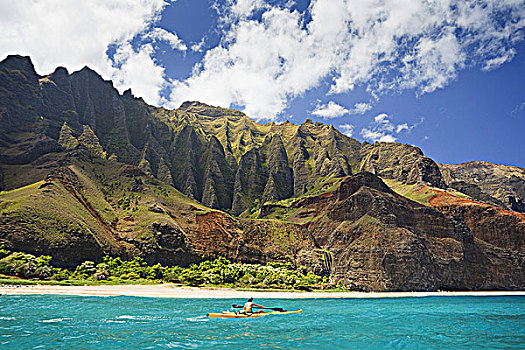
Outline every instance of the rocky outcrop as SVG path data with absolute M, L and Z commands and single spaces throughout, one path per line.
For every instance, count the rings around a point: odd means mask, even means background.
M 72 130 L 67 124 L 65 121 L 60 130 L 58 141 L 59 144 L 66 150 L 71 150 L 76 148 L 79 144 L 78 139 L 73 135 L 73 131 Z
M 394 179 L 408 184 L 423 183 L 436 187 L 441 188 L 445 187 L 439 167 L 436 163 L 429 158 L 424 156 L 421 150 L 417 147 L 395 143 L 376 143 L 372 144 L 364 143 L 361 152 L 361 158 L 360 171 L 369 171 L 383 178 Z
M 435 190 L 436 194 L 430 201 L 431 205 L 448 216 L 458 218 L 466 224 L 474 236 L 476 238 L 503 249 L 508 250 L 525 252 L 525 215 L 521 213 L 517 213 L 493 206 L 453 196 L 445 192 Z
M 255 204 L 259 194 L 263 192 L 268 178 L 268 171 L 264 164 L 265 163 L 264 154 L 260 154 L 257 150 L 250 150 L 241 157 L 235 179 L 232 208 L 232 214 L 237 215 L 250 208 Z
M 332 275 L 337 280 L 341 280 L 355 290 L 420 290 L 521 289 L 525 283 L 525 270 L 522 263 L 525 256 L 523 248 L 524 220 L 511 214 L 499 216 L 484 211 L 499 210 L 491 207 L 462 210 L 457 207 L 427 207 L 411 201 L 395 193 L 372 173 L 361 173 L 344 179 L 336 192 L 302 199 L 291 205 L 288 221 L 303 222 L 311 233 L 316 246 L 330 253 L 332 261 Z
M 204 186 L 202 198 L 202 203 L 208 207 L 217 209 L 224 208 L 232 208 L 232 201 L 234 181 L 234 172 L 228 163 L 223 147 L 217 138 L 212 136 L 209 141 L 205 152 L 203 156 L 204 172 L 204 179 L 203 177 Z
M 151 226 L 151 230 L 153 235 L 153 239 L 143 245 L 141 250 L 144 255 L 144 259 L 152 265 L 161 261 L 165 264 L 183 266 L 188 266 L 191 264 L 200 262 L 201 258 L 194 252 L 190 242 L 183 231 L 178 225 L 165 223 L 154 222 Z
M 89 125 L 83 125 L 83 130 L 81 135 L 79 136 L 78 141 L 79 145 L 83 145 L 85 147 L 91 152 L 99 157 L 104 158 L 107 156 L 99 142 L 98 138 L 93 132 Z

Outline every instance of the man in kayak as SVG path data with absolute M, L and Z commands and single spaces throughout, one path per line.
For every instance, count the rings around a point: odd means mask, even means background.
M 240 313 L 247 314 L 253 314 L 253 307 L 256 307 L 261 309 L 265 309 L 266 308 L 262 306 L 254 303 L 253 300 L 253 298 L 249 298 L 247 302 L 245 304 L 243 308 L 244 309 L 240 311 Z M 263 313 L 264 311 L 265 310 L 260 310 L 256 312 L 254 313 Z

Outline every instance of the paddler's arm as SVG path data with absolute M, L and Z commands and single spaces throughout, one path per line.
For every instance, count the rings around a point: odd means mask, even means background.
M 257 307 L 261 309 L 265 309 L 265 307 L 257 304 L 253 303 L 253 305 L 251 305 Z

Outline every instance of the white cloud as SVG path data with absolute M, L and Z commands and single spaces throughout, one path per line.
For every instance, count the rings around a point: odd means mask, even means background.
M 359 134 L 366 140 L 373 142 L 396 142 L 397 138 L 393 134 L 398 134 L 403 131 L 409 131 L 418 124 L 410 126 L 406 123 L 400 124 L 395 124 L 391 121 L 389 116 L 385 113 L 381 113 L 374 117 L 374 120 L 368 128 L 363 128 Z M 423 118 L 419 121 L 422 122 Z
M 405 123 L 403 124 L 397 125 L 396 128 L 396 133 L 400 133 L 401 131 L 405 130 L 409 131 L 412 127 L 409 127 L 407 123 Z
M 251 16 L 254 11 L 262 9 L 268 6 L 261 0 L 228 0 L 228 3 L 231 7 L 231 12 L 233 16 L 240 18 L 245 18 Z
M 116 86 L 127 87 L 133 87 L 133 95 L 140 96 L 149 104 L 157 104 L 159 101 L 159 91 L 166 83 L 164 79 L 164 69 L 156 64 L 152 58 L 153 48 L 151 44 L 142 45 L 139 51 L 135 51 L 129 43 L 120 46 L 116 52 L 114 58 L 115 62 L 121 67 L 111 76 Z
M 339 128 L 342 132 L 344 134 L 349 137 L 352 137 L 355 126 L 350 124 L 341 124 L 340 126 L 339 124 Z
M 164 41 L 168 43 L 172 49 L 177 50 L 183 51 L 187 50 L 187 46 L 179 39 L 177 35 L 164 29 L 160 28 L 153 28 L 152 30 L 145 33 L 142 37 L 151 39 L 156 42 L 157 41 Z
M 229 1 L 230 9 L 237 16 L 226 16 L 225 36 L 220 45 L 208 52 L 189 79 L 175 82 L 171 93 L 171 106 L 176 107 L 184 100 L 195 99 L 225 106 L 232 104 L 244 106 L 247 114 L 259 119 L 274 119 L 287 107 L 290 100 L 325 82 L 330 83 L 330 92 L 335 94 L 348 92 L 358 85 L 364 86 L 371 95 L 377 97 L 385 93 L 413 88 L 418 94 L 428 93 L 445 86 L 457 76 L 457 72 L 464 67 L 476 65 L 492 69 L 512 59 L 516 43 L 522 40 L 525 23 L 525 8 L 522 0 L 492 0 L 468 1 L 446 0 L 431 1 L 421 0 L 313 0 L 309 7 L 310 20 L 302 14 L 287 8 L 243 0 Z M 365 104 L 351 108 L 350 113 L 358 114 L 368 108 Z M 264 12 L 260 22 L 249 16 L 257 9 Z
M 328 84 L 331 94 L 347 93 L 357 86 L 362 86 L 376 99 L 382 94 L 412 88 L 420 95 L 445 87 L 465 67 L 479 66 L 486 70 L 494 69 L 515 57 L 515 47 L 525 36 L 525 7 L 522 0 L 312 0 L 306 13 L 292 11 L 289 2 L 281 6 L 262 0 L 229 0 L 219 9 L 222 38 L 217 46 L 207 51 L 188 79 L 170 81 L 164 74 L 164 68 L 154 59 L 157 41 L 167 42 L 174 50 L 187 50 L 187 46 L 176 35 L 156 26 L 168 1 L 162 0 L 103 0 L 81 1 L 59 0 L 27 0 L 13 1 L 3 0 L 0 13 L 0 59 L 9 54 L 24 54 L 32 56 L 39 74 L 49 73 L 59 64 L 73 71 L 88 65 L 107 79 L 116 79 L 119 90 L 131 87 L 137 95 L 145 97 L 150 103 L 160 104 L 159 91 L 169 83 L 172 89 L 166 107 L 178 107 L 184 100 L 198 100 L 220 106 L 240 105 L 248 115 L 260 119 L 275 119 L 287 108 L 289 101 L 322 84 Z M 348 110 L 350 114 L 364 114 L 371 106 L 363 102 Z M 191 50 L 198 51 L 204 46 L 199 43 L 191 46 Z M 108 57 L 108 52 L 118 52 L 114 59 Z
M 163 68 L 158 66 L 152 58 L 152 45 L 140 46 L 133 51 L 129 43 L 134 37 L 151 29 L 151 25 L 157 21 L 166 3 L 162 0 L 148 0 L 132 1 L 122 0 L 108 1 L 104 0 L 82 1 L 56 0 L 36 1 L 2 1 L 0 16 L 0 60 L 9 54 L 29 55 L 32 59 L 38 74 L 49 74 L 59 65 L 64 66 L 70 71 L 78 70 L 87 65 L 99 73 L 106 79 L 115 79 L 117 87 L 121 90 L 132 88 L 135 94 L 142 96 L 150 103 L 159 103 L 158 93 L 164 81 L 160 79 L 163 75 Z M 166 40 L 171 44 L 176 44 L 175 35 L 155 27 L 149 39 Z M 113 63 L 106 53 L 111 45 L 116 49 L 118 58 Z M 182 44 L 178 43 L 176 47 L 181 50 Z
M 330 100 L 327 104 L 322 105 L 318 104 L 312 114 L 320 117 L 326 119 L 337 118 L 350 113 L 350 111 L 342 106 Z
M 516 118 L 525 117 L 525 102 L 521 102 L 511 111 L 510 116 L 514 118 Z
M 192 51 L 197 52 L 202 52 L 205 44 L 205 38 L 203 37 L 199 43 L 195 43 L 190 47 Z
M 372 109 L 372 105 L 368 103 L 364 102 L 360 102 L 355 104 L 353 109 L 350 110 L 350 114 L 363 114 Z
M 172 90 L 170 107 L 177 107 L 185 100 L 200 100 L 211 104 L 225 106 L 233 104 L 245 106 L 244 112 L 250 116 L 260 119 L 273 119 L 284 110 L 290 97 L 296 96 L 318 83 L 319 74 L 315 73 L 319 68 L 314 62 L 303 58 L 308 56 L 307 47 L 301 43 L 302 37 L 305 41 L 308 37 L 299 26 L 300 17 L 298 13 L 275 9 L 264 12 L 262 22 L 252 20 L 242 21 L 234 25 L 232 32 L 226 35 L 226 43 L 208 51 L 201 64 L 196 67 L 192 76 L 184 81 L 175 81 Z
M 385 132 L 376 131 L 366 128 L 365 128 L 361 130 L 361 136 L 365 139 L 374 142 L 396 142 L 397 139 L 393 136 L 389 134 L 383 133 Z
M 382 113 L 374 117 L 374 119 L 375 123 L 380 124 L 388 124 L 391 122 L 388 119 L 388 115 L 384 113 Z

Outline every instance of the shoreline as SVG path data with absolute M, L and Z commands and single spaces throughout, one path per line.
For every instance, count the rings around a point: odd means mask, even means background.
M 251 297 L 259 299 L 306 299 L 321 298 L 330 299 L 335 298 L 339 299 L 362 298 L 395 298 L 418 297 L 459 296 L 525 296 L 525 291 L 460 291 L 448 292 L 444 291 L 434 292 L 304 292 L 282 291 L 245 291 L 228 288 L 204 288 L 175 286 L 171 284 L 161 284 L 159 285 L 110 285 L 62 286 L 44 285 L 0 286 L 0 295 L 64 295 L 87 296 L 122 296 L 191 299 L 233 299 L 238 298 L 243 299 Z

